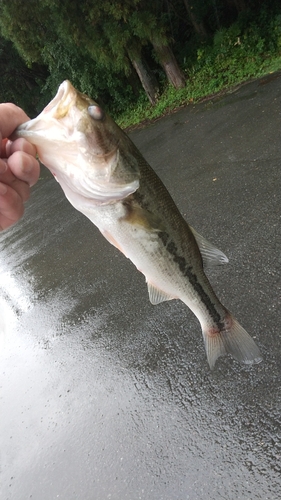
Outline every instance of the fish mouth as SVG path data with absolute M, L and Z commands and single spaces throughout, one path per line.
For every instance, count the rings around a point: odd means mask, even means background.
M 68 80 L 65 80 L 59 87 L 56 95 L 55 96 L 45 108 L 44 107 L 43 113 L 46 113 L 51 111 L 55 108 L 56 108 L 59 103 L 64 101 L 66 96 L 69 92 L 72 86 Z
M 76 100 L 77 93 L 69 80 L 65 80 L 59 87 L 56 95 L 44 109 L 41 114 L 42 116 L 47 114 L 56 118 L 61 118 L 66 115 L 70 107 Z
M 56 122 L 56 126 L 58 127 L 58 120 L 66 116 L 70 108 L 75 103 L 77 94 L 71 83 L 66 79 L 59 87 L 56 95 L 37 117 L 22 124 L 16 129 L 10 137 L 11 141 L 17 138 L 32 138 L 35 144 L 34 140 L 38 135 L 38 138 L 43 137 L 47 139 L 49 134 L 46 131 L 46 122 L 52 123 Z

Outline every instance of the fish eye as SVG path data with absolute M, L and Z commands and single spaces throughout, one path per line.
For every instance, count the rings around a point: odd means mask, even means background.
M 104 117 L 104 112 L 102 108 L 96 105 L 92 105 L 88 107 L 88 112 L 91 117 L 95 120 L 101 121 Z

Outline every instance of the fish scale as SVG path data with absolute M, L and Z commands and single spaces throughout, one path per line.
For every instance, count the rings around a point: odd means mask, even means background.
M 180 299 L 191 309 L 200 322 L 209 366 L 213 368 L 218 357 L 229 354 L 241 362 L 248 364 L 259 363 L 262 359 L 258 347 L 250 336 L 218 299 L 204 271 L 206 265 L 219 265 L 228 262 L 227 257 L 199 234 L 185 221 L 165 186 L 129 138 L 105 112 L 89 97 L 76 91 L 68 80 L 61 84 L 55 97 L 38 117 L 23 124 L 15 132 L 14 137 L 23 137 L 36 147 L 41 160 L 55 176 L 72 205 L 90 219 L 99 229 L 106 239 L 134 263 L 138 270 L 144 274 L 148 287 L 150 302 L 154 304 L 173 299 Z

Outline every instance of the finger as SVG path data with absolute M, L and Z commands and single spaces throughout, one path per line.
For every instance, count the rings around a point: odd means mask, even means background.
M 10 189 L 11 189 L 17 193 L 23 202 L 27 201 L 29 199 L 30 195 L 30 188 L 27 182 L 23 181 L 21 181 L 16 178 L 11 182 L 4 182 L 6 181 L 2 179 L 2 175 L 1 178 L 1 183 L 2 187 L 3 185 Z
M 1 174 L 5 173 L 8 167 L 7 166 L 7 162 L 6 158 L 5 160 L 0 158 L 0 174 Z
M 0 157 L 5 156 L 6 156 L 6 147 L 8 140 L 7 138 L 3 139 L 2 140 L 2 135 L 0 131 L 0 141 L 1 139 L 0 146 Z
M 2 186 L 2 192 L 4 189 L 3 185 L 4 186 L 11 188 L 20 196 L 23 202 L 27 200 L 29 198 L 30 194 L 30 188 L 29 184 L 25 181 L 20 179 L 14 175 L 10 168 L 8 167 L 6 171 L 2 174 L 0 174 L 0 182 Z
M 40 172 L 40 168 L 39 163 L 34 157 L 27 153 L 23 151 L 15 151 L 7 160 L 7 164 L 11 171 L 16 177 L 22 181 L 26 182 L 29 186 L 33 186 L 38 180 Z
M 5 172 L 1 174 L 0 172 L 0 182 L 2 185 L 2 190 L 4 189 L 3 185 L 9 186 L 11 188 L 16 191 L 23 201 L 25 201 L 29 198 L 30 194 L 30 187 L 28 182 L 24 180 L 19 179 L 18 177 L 14 175 L 12 171 L 9 167 L 8 164 L 8 159 L 7 162 L 7 168 Z M 36 160 L 32 157 L 29 158 L 34 161 L 36 167 L 38 166 Z M 30 174 L 26 175 L 25 176 L 26 178 L 30 177 Z M 18 167 L 18 162 L 16 162 L 16 166 Z
M 2 138 L 6 138 L 10 136 L 17 126 L 29 120 L 29 118 L 23 110 L 14 104 L 10 103 L 0 103 L 0 114 L 1 118 L 0 127 L 0 133 L 2 136 Z
M 19 151 L 23 151 L 35 157 L 37 153 L 35 146 L 30 143 L 26 140 L 22 138 L 19 138 L 14 141 L 12 141 L 8 140 L 6 144 L 6 157 L 11 156 L 14 152 Z
M 0 183 L 0 230 L 6 229 L 20 219 L 24 212 L 24 208 L 22 199 L 20 195 L 13 189 L 11 187 L 4 184 Z

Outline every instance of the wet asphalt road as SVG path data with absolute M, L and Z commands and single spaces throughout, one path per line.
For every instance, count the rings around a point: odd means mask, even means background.
M 212 373 L 208 368 L 198 321 L 182 303 L 173 300 L 153 307 L 149 302 L 144 278 L 126 258 L 104 240 L 95 227 L 66 201 L 59 186 L 45 170 L 30 199 L 25 216 L 19 224 L 0 235 L 1 432 L 0 495 L 2 500 L 107 500 L 213 500 L 276 500 L 281 498 L 281 384 L 280 293 L 280 119 L 281 72 L 243 86 L 226 96 L 182 109 L 144 129 L 129 134 L 167 186 L 182 212 L 193 226 L 228 255 L 231 263 L 208 274 L 218 296 L 256 340 L 264 356 L 264 362 L 252 368 L 243 367 L 231 358 L 221 358 Z

